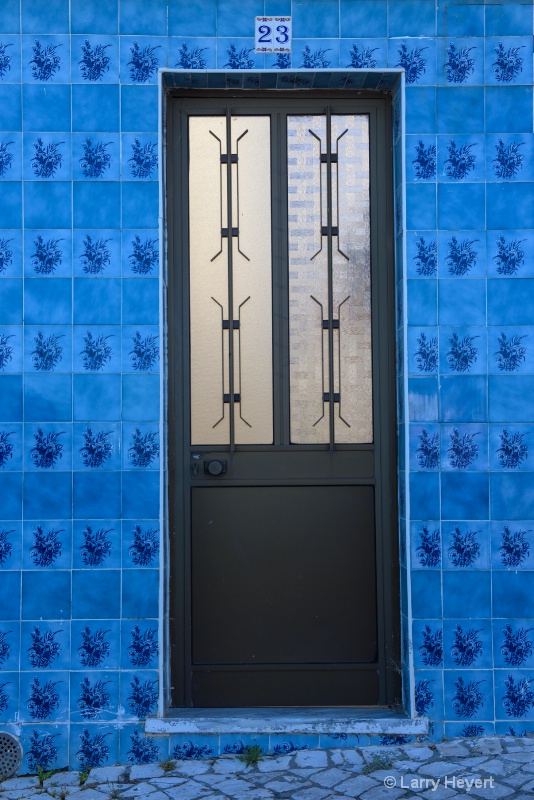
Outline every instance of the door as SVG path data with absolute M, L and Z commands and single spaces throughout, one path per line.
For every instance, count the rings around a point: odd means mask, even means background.
M 396 558 L 394 379 L 394 287 L 391 260 L 389 101 L 307 95 L 227 95 L 207 97 L 172 98 L 169 119 L 169 357 L 169 464 L 171 511 L 171 640 L 174 705 L 203 707 L 384 705 L 398 699 L 398 681 L 390 665 L 397 660 L 398 596 Z

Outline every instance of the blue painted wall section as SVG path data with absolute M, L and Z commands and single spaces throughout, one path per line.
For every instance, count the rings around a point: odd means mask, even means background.
M 158 186 L 158 69 L 405 69 L 406 93 L 394 97 L 394 124 L 397 281 L 403 673 L 406 688 L 413 669 L 416 712 L 432 719 L 431 737 L 534 731 L 534 499 L 534 154 L 532 69 L 533 8 L 522 2 L 463 4 L 425 0 L 309 0 L 248 3 L 232 0 L 120 0 L 52 0 L 2 0 L 0 16 L 0 514 L 0 725 L 21 735 L 26 756 L 21 771 L 157 761 L 167 757 L 194 758 L 239 750 L 243 742 L 207 737 L 146 738 L 143 721 L 157 707 L 160 525 L 160 372 Z M 290 57 L 254 54 L 253 16 L 266 13 L 293 15 L 293 51 Z M 279 753 L 320 743 L 314 739 L 282 740 L 261 743 Z M 321 738 L 320 746 L 350 745 L 352 741 Z M 405 154 L 405 184 L 399 168 Z

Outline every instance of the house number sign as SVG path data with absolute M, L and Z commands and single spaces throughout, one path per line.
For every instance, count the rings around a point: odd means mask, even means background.
M 291 53 L 291 17 L 281 16 L 257 16 L 255 19 L 255 53 Z

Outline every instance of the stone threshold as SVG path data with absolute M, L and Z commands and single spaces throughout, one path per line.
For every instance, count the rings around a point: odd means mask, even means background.
M 388 708 L 297 708 L 189 709 L 171 709 L 165 717 L 150 717 L 145 720 L 145 732 L 149 734 L 302 734 L 350 734 L 374 736 L 427 736 L 429 731 L 429 720 L 423 717 L 411 718 L 403 712 L 395 712 Z

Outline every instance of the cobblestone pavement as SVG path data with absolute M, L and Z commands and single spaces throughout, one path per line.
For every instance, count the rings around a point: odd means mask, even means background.
M 303 750 L 284 756 L 266 756 L 256 765 L 248 767 L 234 756 L 188 761 L 165 762 L 164 767 L 154 764 L 128 767 L 118 766 L 93 769 L 82 788 L 78 772 L 60 772 L 49 777 L 41 788 L 37 777 L 24 777 L 5 780 L 0 785 L 0 800 L 46 800 L 49 796 L 61 800 L 113 800 L 148 797 L 152 800 L 285 800 L 345 800 L 350 797 L 368 800 L 396 800 L 401 797 L 440 800 L 465 797 L 518 800 L 531 800 L 534 796 L 534 738 L 493 737 L 477 739 L 457 739 L 435 744 L 422 743 L 398 746 L 316 750 Z

